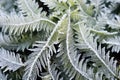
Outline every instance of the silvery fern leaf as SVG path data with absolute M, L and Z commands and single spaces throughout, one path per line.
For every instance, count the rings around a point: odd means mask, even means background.
M 57 24 L 56 26 L 49 37 L 47 41 L 44 45 L 45 46 L 38 45 L 38 48 L 36 48 L 32 50 L 33 52 L 34 53 L 30 54 L 28 59 L 25 63 L 26 67 L 25 70 L 25 74 L 23 76 L 23 80 L 34 80 L 38 77 L 36 76 L 39 75 L 39 69 L 42 73 L 42 67 L 46 69 L 47 63 L 47 58 L 49 54 L 50 56 L 50 52 L 49 48 L 52 44 L 51 45 L 51 41 L 54 41 L 54 38 L 57 31 L 60 26 L 61 28 L 61 25 L 63 21 L 66 17 L 66 13 Z
M 0 50 L 0 64 L 1 68 L 5 68 L 4 72 L 5 71 L 10 70 L 15 71 L 21 67 L 25 66 L 24 65 L 23 62 L 22 62 L 19 54 L 14 55 L 16 54 L 12 52 L 10 52 L 2 48 Z
M 118 77 L 116 78 L 120 78 L 119 74 L 117 73 L 119 73 L 117 69 L 117 61 L 115 61 L 113 57 L 111 59 L 108 51 L 108 53 L 105 53 L 105 48 L 102 48 L 102 50 L 100 45 L 97 50 L 97 41 L 96 43 L 97 39 L 93 39 L 93 35 L 89 33 L 91 32 L 89 30 L 86 26 L 85 28 L 85 24 L 81 23 L 83 24 L 80 23 L 79 25 L 80 33 L 83 39 L 86 44 L 90 49 L 92 52 L 93 50 L 93 52 L 99 60 L 108 70 L 112 75 Z
M 59 53 L 54 52 L 57 53 L 49 58 L 51 59 L 48 60 L 48 68 L 49 72 L 51 75 L 53 80 L 66 80 L 77 79 L 81 79 L 82 77 L 74 68 L 69 61 L 66 60 L 69 60 L 66 53 L 66 45 L 65 40 L 67 29 L 66 31 L 67 27 L 68 19 L 66 19 L 68 18 L 64 19 L 62 24 L 61 25 L 58 29 L 58 33 L 55 34 L 58 34 L 58 38 L 56 39 L 58 43 L 55 43 L 61 45 L 59 46 L 59 50 L 57 52 Z M 54 41 L 50 41 L 54 43 L 55 39 Z M 52 37 L 55 38 L 56 38 L 56 36 Z M 51 64 L 51 60 L 52 58 L 52 62 Z M 54 58 L 55 60 L 56 61 L 53 60 Z M 62 65 L 59 65 L 60 64 Z M 64 68 L 61 68 L 62 67 Z
M 21 11 L 23 14 L 27 14 L 27 16 L 35 16 L 37 13 L 37 15 L 40 14 L 41 10 L 39 9 L 39 5 L 34 1 L 36 0 L 17 0 L 18 6 L 21 10 Z
M 50 9 L 60 10 L 58 11 L 62 10 L 60 11 L 67 9 L 69 7 L 65 4 L 67 0 L 40 0 L 45 3 L 46 6 L 47 4 Z
M 108 24 L 109 27 L 113 29 L 117 29 L 115 30 L 120 29 L 120 24 L 119 26 L 120 22 L 119 23 L 120 19 L 120 16 L 116 15 L 113 17 L 107 15 L 111 14 L 109 13 L 113 11 L 106 10 L 109 12 L 103 13 L 105 12 L 101 12 L 98 18 L 100 19 L 98 20 L 99 24 Z M 102 22 L 104 23 L 101 23 Z
M 30 47 L 32 43 L 41 38 L 44 40 L 44 37 L 40 36 L 39 37 L 37 33 L 36 35 L 31 37 L 32 36 L 27 35 L 29 36 L 25 39 L 24 38 L 25 35 L 22 35 L 22 37 L 20 36 L 12 36 L 2 33 L 0 33 L 0 39 L 1 43 L 0 41 L 0 46 L 8 50 L 14 50 L 19 51 L 20 50 L 24 51 L 24 50 L 29 48 Z
M 42 68 L 46 69 L 47 63 L 47 54 L 49 54 L 47 50 L 45 48 L 45 44 L 46 42 L 41 41 L 37 41 L 36 44 L 33 45 L 33 47 L 37 47 L 38 48 L 30 49 L 30 50 L 34 52 L 32 53 L 28 56 L 28 59 L 25 63 L 26 67 L 25 70 L 25 74 L 23 76 L 23 80 L 34 80 L 38 77 L 36 76 L 39 75 L 40 70 L 42 73 Z
M 10 15 L 8 11 L 4 12 L 5 8 L 0 4 L 0 9 L 4 9 L 0 11 L 0 48 L 0 66 L 1 70 L 0 75 L 1 79 L 6 80 L 11 78 L 11 76 L 13 80 L 35 80 L 39 78 L 39 77 L 43 80 L 51 80 L 49 79 L 58 80 L 120 80 L 119 64 L 120 64 L 118 59 L 112 57 L 111 54 L 113 51 L 119 53 L 120 49 L 120 42 L 119 35 L 120 25 L 119 8 L 120 0 L 16 0 L 18 6 L 15 2 L 15 11 L 10 11 Z M 19 54 L 12 52 L 13 50 L 22 53 L 27 53 L 25 54 Z M 46 5 L 47 9 L 48 15 L 44 12 L 45 8 Z M 10 2 L 15 0 L 5 0 L 0 2 L 6 2 L 6 1 Z M 20 55 L 25 62 L 26 63 L 22 63 Z M 40 8 L 41 2 L 44 9 Z M 16 8 L 21 10 L 16 12 Z M 7 74 L 8 72 L 8 77 L 3 74 Z M 4 6 L 8 6 L 12 4 L 8 4 Z M 20 68 L 24 66 L 24 69 Z
M 103 39 L 103 43 L 108 44 L 108 46 L 106 47 L 111 48 L 112 46 L 112 52 L 117 52 L 117 54 L 120 50 L 120 37 L 118 36 L 113 36 L 115 37 L 105 39 L 104 41 Z
M 39 31 L 43 30 L 48 32 L 48 33 L 52 31 L 55 25 L 55 23 L 50 20 L 46 18 L 42 18 L 42 16 L 37 15 L 33 17 L 32 16 L 26 17 L 25 17 L 22 15 L 18 15 L 15 13 L 10 15 L 6 15 L 8 14 L 2 12 L 0 15 L 0 18 L 1 22 L 0 23 L 2 27 L 2 31 L 4 32 L 8 32 L 10 34 L 15 34 L 19 35 L 23 33 L 24 32 L 31 31 L 35 31 L 35 30 Z
M 59 65 L 56 63 L 50 63 L 52 64 L 48 63 L 49 73 L 50 73 L 53 80 L 75 80 L 73 79 L 78 80 L 85 80 L 85 78 L 78 73 L 69 62 L 68 63 Z M 65 66 L 63 68 L 63 65 L 67 65 Z M 59 62 L 58 61 L 58 63 L 59 63 Z M 64 68 L 66 69 L 63 69 Z
M 63 73 L 55 69 L 58 67 L 56 67 L 57 65 L 53 63 L 54 64 L 50 64 L 49 60 L 48 62 L 48 66 L 49 72 L 53 80 L 63 80 L 65 78 L 62 77 L 61 79 L 60 75 Z M 66 80 L 67 78 L 69 76 L 66 76 Z
M 69 80 L 74 79 L 74 78 L 76 75 L 76 71 L 74 71 L 74 67 L 73 69 L 70 63 L 65 63 L 69 66 L 66 66 L 64 70 L 63 68 L 65 67 L 63 65 L 65 64 L 62 64 L 60 65 L 58 64 L 63 62 L 57 60 L 57 61 L 50 63 L 50 62 L 49 60 L 48 65 L 49 73 L 50 73 L 53 80 Z M 76 79 L 81 79 L 79 78 L 80 76 Z M 71 70 L 71 71 L 67 71 L 67 70 Z M 58 56 L 57 58 L 59 59 Z M 68 73 L 70 72 L 70 74 Z M 73 72 L 73 76 L 72 74 Z M 51 57 L 51 59 L 52 59 L 52 58 Z M 55 59 L 55 58 L 54 57 L 54 59 Z M 74 72 L 75 72 L 75 73 L 74 74 Z M 62 77 L 61 78 L 61 76 L 62 76 Z
M 109 24 L 112 29 L 120 29 L 120 24 L 119 26 L 120 22 L 120 16 L 116 16 L 118 15 L 114 16 L 115 17 L 110 20 L 108 16 L 107 17 L 107 21 L 106 19 L 107 24 Z
M 0 41 L 0 46 L 6 49 L 10 50 L 14 50 L 19 51 L 20 50 L 24 51 L 26 49 L 32 44 L 32 40 L 27 40 L 23 42 L 20 42 L 18 38 L 19 37 L 14 36 L 10 36 L 5 34 L 0 33 L 0 39 L 1 43 Z
M 96 16 L 99 14 L 102 8 L 103 6 L 104 8 L 103 2 L 104 4 L 105 0 L 90 0 L 92 5 L 93 5 L 97 8 L 95 8 L 96 14 Z
M 79 59 L 81 55 L 76 53 L 78 52 L 77 51 L 75 46 L 74 45 L 74 41 L 73 34 L 71 26 L 73 26 L 71 24 L 70 17 L 71 19 L 70 14 L 70 10 L 69 8 L 68 17 L 68 24 L 67 29 L 68 27 L 66 37 L 66 47 L 67 53 L 66 51 L 69 61 L 70 59 L 70 62 L 75 69 L 77 71 L 83 76 L 87 79 L 92 80 L 93 80 L 94 76 L 93 69 L 91 68 L 87 68 L 87 60 L 86 62 L 84 58 L 79 61 Z
M 9 50 L 10 49 L 18 51 L 22 50 L 23 52 L 26 48 L 27 50 L 31 45 L 32 47 L 32 44 L 36 41 L 41 40 L 45 41 L 49 35 L 47 34 L 49 33 L 41 32 L 42 33 L 44 34 L 42 35 L 41 35 L 38 33 L 36 33 L 36 35 L 31 34 L 27 34 L 26 36 L 26 34 L 19 36 L 10 36 L 10 37 L 11 42 L 9 43 L 10 45 L 11 46 L 6 47 L 8 46 L 7 45 L 3 46 L 8 49 L 9 47 Z
M 47 65 L 50 65 L 49 72 L 50 72 L 52 77 L 53 77 L 54 80 L 60 80 L 60 74 L 62 77 L 61 78 L 64 80 L 66 79 L 71 80 L 73 79 L 78 80 L 85 80 L 85 78 L 80 74 L 79 74 L 78 70 L 77 72 L 75 68 L 74 70 L 74 68 L 71 64 L 71 62 L 70 62 L 66 53 L 66 48 L 63 47 L 66 47 L 66 43 L 64 39 L 59 45 L 59 48 L 57 52 L 59 53 L 57 53 L 55 58 L 53 58 L 54 60 L 54 64 L 51 63 L 51 65 L 49 64 Z M 62 65 L 59 65 L 60 64 Z
M 82 14 L 87 15 L 85 16 L 90 17 L 94 15 L 93 5 L 89 4 L 89 5 L 84 4 L 87 3 L 87 0 L 77 0 L 77 4 L 78 2 L 77 6 L 78 4 L 80 11 L 81 9 Z

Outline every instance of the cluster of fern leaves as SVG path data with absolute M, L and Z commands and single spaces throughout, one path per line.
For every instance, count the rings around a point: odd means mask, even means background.
M 98 80 L 120 80 L 120 73 L 119 58 L 112 57 L 116 54 L 119 54 L 120 50 L 120 18 L 119 14 L 120 2 L 119 0 L 1 0 L 0 3 L 0 80 L 41 80 Z M 44 7 L 40 6 L 44 4 Z

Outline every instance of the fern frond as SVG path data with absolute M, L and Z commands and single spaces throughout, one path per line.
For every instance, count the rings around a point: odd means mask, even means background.
M 36 0 L 17 0 L 18 6 L 21 10 L 21 11 L 23 14 L 27 14 L 27 16 L 35 16 L 37 13 L 37 15 L 40 14 L 41 10 L 39 9 L 39 5 L 34 1 Z
M 25 64 L 26 65 L 26 68 L 25 68 L 25 74 L 23 75 L 23 80 L 35 80 L 37 78 L 37 75 L 39 75 L 39 71 L 41 71 L 42 72 L 42 67 L 44 67 L 45 68 L 47 64 L 46 63 L 48 63 L 46 62 L 47 53 L 45 51 L 44 52 L 42 51 L 42 53 L 38 55 L 39 52 L 37 51 L 29 55 L 28 59 L 29 58 L 28 61 Z M 41 55 L 39 56 L 39 55 Z M 40 48 L 39 48 L 40 49 Z M 35 49 L 34 50 L 35 50 Z M 38 57 L 39 57 L 39 58 Z
M 10 50 L 14 50 L 19 51 L 20 50 L 24 51 L 24 50 L 29 48 L 32 43 L 33 43 L 35 39 L 28 39 L 27 41 L 27 39 L 23 41 L 20 41 L 20 39 L 23 40 L 19 37 L 15 36 L 9 36 L 1 33 L 0 35 L 0 39 L 1 43 L 0 41 L 0 46 L 6 49 Z
M 79 59 L 81 55 L 79 54 L 77 54 L 76 47 L 75 49 L 74 42 L 73 33 L 71 28 L 72 24 L 71 26 L 70 15 L 70 10 L 69 8 L 68 19 L 68 26 L 66 40 L 66 47 L 68 58 L 70 61 L 70 62 L 75 69 L 76 70 L 83 76 L 88 79 L 91 80 L 92 80 L 94 75 L 93 70 L 92 68 L 87 68 L 87 63 L 83 57 L 83 59 L 79 61 Z
M 76 4 L 80 7 L 79 8 L 83 14 L 89 17 L 93 16 L 94 14 L 94 12 L 93 5 L 89 4 L 89 5 L 84 4 L 87 3 L 87 0 L 79 0 L 76 2 L 80 4 Z
M 66 34 L 67 30 L 67 26 L 66 26 L 68 22 L 68 19 L 64 19 L 66 20 L 62 20 L 65 22 L 60 25 L 62 26 L 58 28 L 58 33 L 56 33 L 55 37 L 52 38 L 54 38 L 57 40 L 59 40 L 57 41 L 58 43 L 56 44 L 60 44 L 59 43 L 63 45 L 59 46 L 60 48 L 58 51 L 57 55 L 53 55 L 56 56 L 55 58 L 51 56 L 51 58 L 50 56 L 50 61 L 52 62 L 48 62 L 49 72 L 54 80 L 62 80 L 66 79 L 64 80 L 69 79 L 67 80 L 71 79 L 69 80 L 74 79 L 82 79 L 80 78 L 84 79 L 83 78 L 74 68 L 68 60 L 69 60 L 66 53 L 66 43 L 62 43 L 65 42 Z M 57 39 L 56 38 L 56 35 L 58 35 L 58 38 Z M 54 43 L 55 40 L 50 42 Z M 64 67 L 64 71 L 62 68 L 60 67 Z M 52 59 L 57 59 L 54 61 L 55 60 L 51 60 Z M 63 62 L 66 61 L 65 63 Z M 63 46 L 64 44 L 64 48 Z M 59 60 L 60 59 L 62 60 Z M 60 64 L 62 65 L 59 65 Z M 63 77 L 60 77 L 61 76 Z
M 120 50 L 120 37 L 118 36 L 114 36 L 114 37 L 106 39 L 107 40 L 103 40 L 103 44 L 104 43 L 109 45 L 106 47 L 111 48 L 112 46 L 112 52 L 117 52 L 117 54 Z
M 120 17 L 116 15 L 115 17 L 110 20 L 109 19 L 107 16 L 107 22 L 106 20 L 107 24 L 109 24 L 111 28 L 116 29 L 120 29 L 120 24 L 119 26 L 120 22 Z
M 51 32 L 56 24 L 50 20 L 45 18 L 40 17 L 42 16 L 37 15 L 33 17 L 29 16 L 30 17 L 25 17 L 21 15 L 13 14 L 15 15 L 8 15 L 4 13 L 1 13 L 0 16 L 0 21 L 1 19 L 0 23 L 2 27 L 2 31 L 4 32 L 8 32 L 10 34 L 15 34 L 19 35 L 24 32 L 30 31 L 34 32 L 33 31 L 37 30 L 38 31 L 43 30 L 49 32 L 47 33 Z
M 120 21 L 120 17 L 117 15 L 113 16 L 115 17 L 110 17 L 108 16 L 110 12 L 101 12 L 99 16 L 98 15 L 99 20 L 98 18 L 98 22 L 100 25 L 104 25 L 104 29 L 106 24 L 107 24 L 109 28 L 113 29 L 114 30 L 118 31 L 119 28 L 120 30 L 120 25 L 119 27 Z M 103 22 L 103 23 L 102 24 L 102 22 Z
M 10 70 L 15 71 L 21 67 L 25 66 L 24 65 L 21 60 L 20 55 L 18 54 L 14 55 L 16 54 L 12 52 L 10 52 L 2 48 L 0 50 L 0 64 L 1 68 L 5 68 L 5 71 Z
M 88 29 L 87 30 L 87 26 L 86 28 L 84 24 L 79 24 L 79 27 L 80 33 L 83 39 L 86 44 L 90 49 L 91 51 L 92 49 L 93 53 L 95 53 L 96 56 L 103 64 L 109 71 L 112 75 L 119 78 L 118 72 L 117 69 L 117 62 L 116 60 L 115 62 L 113 58 L 110 59 L 109 51 L 108 53 L 105 53 L 105 48 L 101 49 L 101 46 L 98 47 L 98 50 L 97 48 L 97 44 L 96 40 L 93 39 L 93 35 L 91 35 Z
M 51 9 L 60 10 L 58 11 L 62 10 L 60 11 L 65 10 L 69 7 L 68 6 L 66 3 L 67 0 L 42 0 L 40 1 L 44 2 L 45 5 L 49 5 L 47 6 Z
M 39 33 L 34 36 L 30 34 L 27 35 L 25 34 L 18 36 L 14 36 L 12 35 L 10 36 L 6 34 L 2 33 L 0 33 L 0 39 L 1 43 L 0 41 L 0 46 L 8 50 L 14 50 L 19 51 L 20 50 L 24 51 L 24 50 L 29 48 L 32 44 L 33 43 L 38 40 L 42 40 L 45 41 L 48 36 L 49 35 L 44 34 L 43 36 L 40 36 Z
M 45 68 L 46 68 L 47 62 L 47 58 L 50 53 L 49 48 L 51 41 L 54 41 L 54 39 L 53 35 L 54 37 L 59 27 L 61 27 L 61 23 L 63 22 L 66 17 L 66 14 L 64 15 L 63 16 L 56 26 L 52 32 L 45 45 L 37 49 L 33 49 L 34 52 L 30 55 L 28 61 L 26 62 L 26 66 L 25 73 L 23 77 L 23 80 L 32 80 L 36 79 L 37 75 L 39 75 L 39 71 L 38 70 L 42 71 L 42 67 Z
M 81 79 L 85 79 L 81 74 L 79 74 L 79 72 L 72 66 L 71 62 L 70 62 L 67 54 L 66 48 L 63 48 L 66 47 L 66 42 L 64 41 L 62 43 L 60 43 L 60 45 L 59 45 L 59 50 L 58 51 L 60 52 L 56 56 L 57 58 L 61 58 L 59 59 L 61 63 L 61 65 L 63 65 L 64 68 L 64 70 L 63 70 L 65 72 L 65 74 L 67 74 L 71 79 L 75 79 L 75 80 L 81 80 Z M 76 57 L 78 59 L 80 56 L 78 55 L 78 57 Z M 63 46 L 65 46 L 63 47 Z M 78 76 L 80 76 L 78 77 Z M 74 53 L 73 53 L 74 54 Z
M 41 31 L 37 33 L 35 33 L 35 35 L 31 33 L 29 34 L 24 34 L 20 36 L 12 36 L 10 37 L 11 41 L 12 41 L 10 46 L 12 47 L 9 47 L 13 50 L 19 51 L 20 50 L 25 51 L 23 50 L 27 49 L 32 46 L 33 43 L 35 43 L 35 41 L 40 41 L 38 40 L 42 41 L 46 41 L 47 37 L 48 39 L 49 33 L 43 32 L 45 31 Z M 39 35 L 42 34 L 44 35 Z
M 76 72 L 73 67 L 69 64 L 68 65 L 67 67 L 66 65 L 66 69 L 62 70 L 64 69 L 58 69 L 61 67 L 56 65 L 58 64 L 56 64 L 52 62 L 52 63 L 49 67 L 50 71 L 49 69 L 49 73 L 52 75 L 52 79 L 55 80 L 73 80 L 71 79 L 80 80 L 85 80 L 85 78 L 78 73 L 77 74 L 77 70 Z M 66 71 L 69 70 L 69 72 Z M 67 68 L 68 66 L 68 70 Z M 70 75 L 69 73 L 70 71 Z M 66 62 L 66 64 L 67 64 L 67 63 Z M 62 66 L 62 65 L 61 64 L 61 66 Z
M 4 6 L 2 3 L 0 3 L 0 54 L 0 79 L 6 80 L 8 79 L 19 80 L 35 80 L 39 78 L 43 80 L 51 80 L 49 79 L 58 80 L 120 80 L 120 76 L 119 61 L 116 61 L 116 55 L 115 58 L 111 56 L 111 51 L 119 53 L 120 51 L 120 40 L 119 33 L 120 27 L 119 4 L 119 0 L 16 0 L 15 6 L 13 6 L 14 10 L 12 11 L 4 11 L 6 10 L 5 6 L 13 5 L 15 0 L 9 1 L 10 0 L 0 1 L 1 2 L 5 2 L 12 3 Z M 16 51 L 22 53 L 26 54 L 19 54 L 15 53 Z M 44 7 L 44 6 L 47 7 L 47 12 Z M 17 11 L 18 7 L 20 9 Z M 48 15 L 45 13 L 48 12 Z M 119 60 L 118 58 L 117 56 L 117 60 Z M 9 74 L 6 76 L 4 75 Z
M 49 73 L 50 73 L 53 80 L 61 80 L 68 79 L 68 78 L 67 74 L 65 77 L 66 78 L 60 77 L 61 74 L 65 72 L 58 71 L 60 70 L 56 68 L 58 68 L 57 64 L 56 64 L 52 62 L 52 63 L 51 65 L 49 61 L 48 63 L 48 65 Z M 65 75 L 65 74 L 64 73 L 64 75 Z
M 57 53 L 50 57 L 48 61 L 48 65 L 49 69 L 48 67 L 49 72 L 51 75 L 53 80 L 73 80 L 71 79 L 80 80 L 85 78 L 81 76 L 74 68 L 71 64 L 66 53 L 66 48 L 63 48 L 67 45 L 64 43 L 66 43 L 64 39 L 59 45 L 59 49 L 58 49 Z

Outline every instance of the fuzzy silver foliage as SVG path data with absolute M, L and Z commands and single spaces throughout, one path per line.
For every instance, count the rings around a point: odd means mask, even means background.
M 120 29 L 120 11 L 115 11 L 119 5 L 120 0 L 37 0 L 44 3 L 49 8 L 48 13 L 44 11 L 43 7 L 39 7 L 40 3 L 35 0 L 5 0 L 0 2 L 0 67 L 1 71 L 0 74 L 0 78 L 3 80 L 37 80 L 38 77 L 44 80 L 51 80 L 49 79 L 56 80 L 120 80 L 120 73 L 119 62 L 115 58 L 110 55 L 118 52 L 119 55 L 120 49 L 120 37 L 119 33 Z

